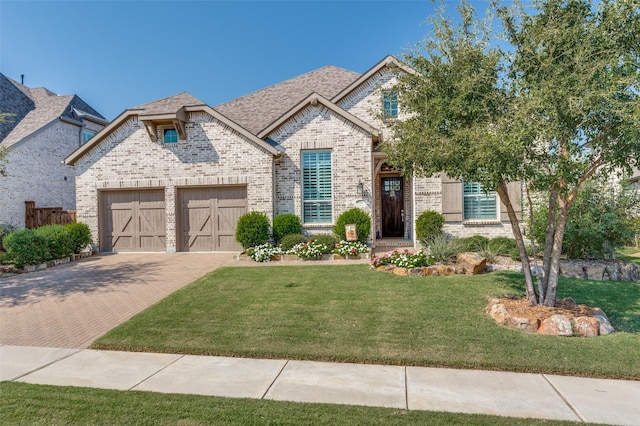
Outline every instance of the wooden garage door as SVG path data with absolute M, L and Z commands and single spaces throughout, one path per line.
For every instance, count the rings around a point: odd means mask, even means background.
M 102 212 L 101 219 L 102 227 L 101 250 L 107 252 L 166 251 L 165 202 L 163 189 L 159 190 L 127 191 L 110 191 L 101 193 L 102 201 Z
M 178 190 L 179 209 L 179 251 L 237 251 L 242 249 L 241 245 L 235 241 L 236 226 L 240 217 L 247 212 L 247 194 L 246 187 L 219 187 L 215 188 L 186 188 Z

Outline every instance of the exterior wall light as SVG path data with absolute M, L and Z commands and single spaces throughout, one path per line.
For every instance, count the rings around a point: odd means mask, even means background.
M 364 192 L 364 187 L 362 182 L 360 181 L 357 186 L 356 190 L 356 194 L 359 196 L 362 196 Z

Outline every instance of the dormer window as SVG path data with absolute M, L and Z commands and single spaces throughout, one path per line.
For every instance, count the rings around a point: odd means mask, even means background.
M 382 96 L 383 110 L 383 114 L 384 118 L 398 118 L 398 95 L 396 91 L 383 91 Z
M 163 130 L 163 142 L 166 143 L 177 143 L 178 141 L 178 133 L 176 129 L 172 128 L 166 128 L 164 129 Z
M 85 129 L 83 129 L 82 134 L 82 144 L 86 143 L 86 142 L 94 136 L 96 132 L 91 130 Z

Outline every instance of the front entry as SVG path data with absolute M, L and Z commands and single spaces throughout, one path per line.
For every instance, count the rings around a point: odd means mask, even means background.
M 383 238 L 387 237 L 404 238 L 404 209 L 403 182 L 402 177 L 383 177 L 381 180 L 381 200 L 382 208 L 381 213 L 382 225 L 381 229 Z

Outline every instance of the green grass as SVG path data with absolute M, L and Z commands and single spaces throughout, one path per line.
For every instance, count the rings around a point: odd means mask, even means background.
M 114 425 L 276 425 L 416 425 L 576 425 L 572 422 L 512 418 L 483 415 L 462 414 L 323 404 L 309 404 L 263 400 L 235 399 L 216 397 L 152 393 L 148 392 L 103 390 L 87 388 L 59 387 L 8 382 L 2 382 L 0 386 L 0 424 L 13 425 L 99 425 L 103 424 Z
M 616 255 L 618 259 L 627 261 L 628 262 L 632 262 L 640 265 L 640 251 L 633 247 L 628 247 L 623 249 L 617 250 Z
M 496 273 L 477 276 L 425 277 L 400 277 L 373 270 L 365 265 L 323 266 L 284 266 L 240 268 L 223 268 L 210 273 L 112 330 L 92 344 L 92 348 L 137 351 L 356 362 L 533 372 L 640 380 L 640 284 L 627 282 L 602 282 L 562 279 L 559 286 L 559 297 L 572 296 L 577 302 L 603 308 L 618 332 L 595 338 L 566 338 L 525 333 L 497 325 L 484 311 L 490 296 L 521 293 L 522 275 L 514 273 Z

